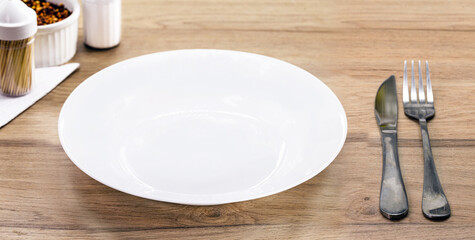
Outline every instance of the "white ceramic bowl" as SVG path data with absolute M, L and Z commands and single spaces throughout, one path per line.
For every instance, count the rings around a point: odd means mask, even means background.
M 304 70 L 288 63 L 261 55 L 234 51 L 193 49 L 162 52 L 133 58 L 111 66 L 93 75 L 76 88 L 63 105 L 58 122 L 59 138 L 66 153 L 77 166 L 96 180 L 121 191 L 146 198 L 177 203 L 197 205 L 213 205 L 248 200 L 275 194 L 300 184 L 316 175 L 330 164 L 337 155 L 345 142 L 347 130 L 347 121 L 343 107 L 336 96 L 323 82 Z
M 77 46 L 78 26 L 78 21 L 80 13 L 80 6 L 77 0 L 49 0 L 47 1 L 56 4 L 63 3 L 66 8 L 70 11 L 73 11 L 71 15 L 65 19 L 59 22 L 47 25 L 38 26 L 38 30 L 35 41 L 35 63 L 36 67 L 47 67 L 60 65 L 67 62 L 75 55 Z

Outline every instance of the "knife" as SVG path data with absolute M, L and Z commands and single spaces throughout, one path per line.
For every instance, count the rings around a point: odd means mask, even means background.
M 375 116 L 381 132 L 381 138 L 383 151 L 383 164 L 382 179 L 380 193 L 380 211 L 383 216 L 391 220 L 401 219 L 407 215 L 408 211 L 408 203 L 407 196 L 402 177 L 399 164 L 397 142 L 397 130 L 398 108 L 396 85 L 395 77 L 392 75 L 382 83 L 377 92 L 375 103 Z

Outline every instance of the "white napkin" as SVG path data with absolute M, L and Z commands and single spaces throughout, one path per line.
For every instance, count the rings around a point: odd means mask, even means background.
M 0 128 L 5 125 L 36 102 L 47 94 L 79 67 L 80 63 L 71 63 L 60 66 L 35 69 L 36 73 L 36 78 L 33 83 L 32 90 L 27 95 L 19 97 L 8 97 L 0 94 Z

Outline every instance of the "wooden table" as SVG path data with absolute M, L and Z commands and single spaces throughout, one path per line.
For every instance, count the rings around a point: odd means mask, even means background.
M 466 239 L 475 237 L 475 125 L 470 121 L 475 119 L 475 2 L 471 0 L 392 1 L 298 0 L 167 1 L 123 0 L 123 33 L 121 46 L 107 51 L 96 51 L 84 47 L 80 28 L 77 54 L 72 61 L 81 63 L 80 69 L 40 101 L 0 130 L 0 239 L 321 239 Z M 58 140 L 57 121 L 61 106 L 75 87 L 94 73 L 114 63 L 143 54 L 185 48 L 204 48 L 229 49 L 263 54 L 290 62 L 314 74 L 332 89 L 342 102 L 348 118 L 348 134 L 345 146 L 331 165 L 316 177 L 288 191 L 256 200 L 217 206 L 188 206 L 147 200 L 122 193 L 97 182 L 78 169 L 66 156 Z M 421 212 L 421 200 L 423 173 L 422 150 L 418 124 L 403 116 L 400 103 L 399 136 L 399 152 L 410 205 L 410 213 L 404 220 L 393 222 L 381 217 L 378 206 L 381 171 L 381 151 L 380 138 L 373 111 L 374 97 L 379 84 L 391 74 L 396 74 L 400 91 L 404 59 L 426 59 L 430 60 L 437 114 L 429 126 L 437 169 L 453 211 L 452 217 L 442 222 L 433 222 L 424 218 Z

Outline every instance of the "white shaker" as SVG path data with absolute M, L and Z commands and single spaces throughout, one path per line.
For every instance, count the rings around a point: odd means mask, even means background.
M 121 0 L 82 0 L 83 10 L 84 43 L 88 46 L 93 48 L 104 49 L 115 47 L 120 43 L 121 35 Z

